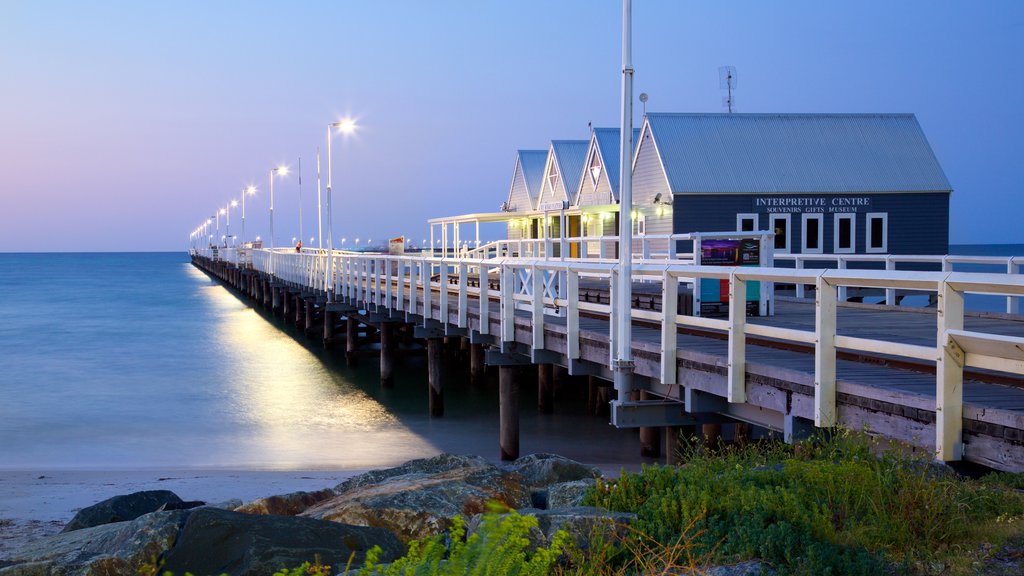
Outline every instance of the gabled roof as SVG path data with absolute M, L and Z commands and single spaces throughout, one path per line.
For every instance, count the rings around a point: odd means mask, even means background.
M 680 114 L 648 113 L 644 129 L 650 129 L 672 193 L 841 193 L 931 191 L 951 191 L 950 185 L 913 114 Z
M 544 170 L 548 153 L 548 150 L 518 150 L 516 156 L 516 162 L 508 196 L 504 207 L 511 202 L 515 191 L 517 178 L 521 173 L 526 190 L 531 211 L 536 204 L 540 193 L 544 175 Z
M 551 151 L 565 190 L 566 197 L 570 205 L 574 202 L 586 161 L 586 154 L 590 142 L 586 140 L 552 140 L 551 145 Z
M 618 201 L 618 187 L 620 183 L 620 128 L 595 128 L 593 132 L 602 165 L 611 188 L 613 200 Z M 640 128 L 633 128 L 633 146 L 635 152 L 641 130 Z
M 547 155 L 547 150 L 520 150 L 517 152 L 519 166 L 521 167 L 530 197 L 534 200 L 539 196 L 544 175 L 544 171 Z

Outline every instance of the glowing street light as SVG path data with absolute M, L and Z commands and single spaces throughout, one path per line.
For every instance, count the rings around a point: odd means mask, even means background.
M 334 266 L 333 257 L 333 231 L 332 190 L 333 186 L 332 175 L 332 129 L 336 129 L 343 134 L 351 134 L 355 132 L 357 127 L 354 119 L 350 118 L 345 118 L 338 122 L 328 124 L 327 129 L 327 157 L 328 171 L 327 188 L 328 234 L 328 259 L 327 280 L 328 301 L 333 301 L 333 285 L 332 287 Z
M 288 170 L 287 166 L 279 166 L 269 170 L 270 200 L 270 205 L 269 209 L 270 217 L 270 274 L 275 274 L 274 260 L 273 255 L 275 244 L 274 226 L 273 221 L 274 199 L 274 176 L 277 174 L 284 176 L 288 174 Z
M 255 186 L 249 185 L 243 189 L 242 196 L 242 242 L 244 246 L 246 236 L 245 231 L 245 200 L 247 196 L 251 196 L 255 194 L 257 190 Z

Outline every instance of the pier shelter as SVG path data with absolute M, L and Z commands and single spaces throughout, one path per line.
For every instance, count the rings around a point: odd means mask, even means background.
M 649 213 L 656 204 L 671 198 L 674 233 L 720 230 L 773 231 L 776 254 L 946 254 L 948 250 L 949 198 L 952 190 L 914 114 L 730 114 L 650 113 L 645 117 L 633 165 L 634 205 Z

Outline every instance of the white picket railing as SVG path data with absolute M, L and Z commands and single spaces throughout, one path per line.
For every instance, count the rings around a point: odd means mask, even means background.
M 718 331 L 728 334 L 727 399 L 731 402 L 746 402 L 745 371 L 746 337 L 750 335 L 814 346 L 814 419 L 816 426 L 836 426 L 836 350 L 879 353 L 936 363 L 936 453 L 941 460 L 958 460 L 962 453 L 963 369 L 966 365 L 1024 375 L 1024 339 L 964 331 L 963 295 L 969 293 L 1024 297 L 1024 276 L 1017 274 L 992 274 L 963 272 L 699 266 L 670 260 L 646 260 L 633 263 L 634 280 L 660 282 L 663 310 L 631 310 L 631 318 L 653 321 L 661 326 L 661 354 L 658 378 L 664 384 L 676 384 L 676 339 L 679 326 Z M 566 318 L 567 358 L 580 359 L 580 312 L 608 315 L 610 340 L 615 336 L 615 315 L 610 305 L 578 301 L 580 277 L 607 282 L 608 290 L 613 291 L 618 267 L 612 261 L 503 258 L 444 258 L 432 256 L 334 253 L 334 278 L 324 279 L 326 260 L 321 253 L 270 252 L 263 250 L 253 253 L 253 268 L 268 273 L 274 268 L 279 279 L 313 288 L 327 287 L 331 298 L 369 307 L 383 307 L 447 324 L 453 308 L 458 328 L 469 328 L 469 300 L 478 301 L 480 334 L 488 334 L 490 308 L 496 304 L 500 315 L 498 340 L 513 342 L 515 310 L 527 310 L 531 317 L 531 346 L 543 349 L 545 324 L 553 311 Z M 927 346 L 837 335 L 837 301 L 843 288 L 874 288 L 934 292 L 938 301 L 936 344 Z M 728 280 L 730 301 L 744 301 L 749 282 L 815 285 L 815 330 L 804 330 L 747 323 L 745 306 L 730 306 L 727 320 L 677 314 L 678 285 L 696 279 Z M 492 291 L 487 278 L 496 274 L 500 288 Z M 479 286 L 469 286 L 469 275 L 479 277 Z

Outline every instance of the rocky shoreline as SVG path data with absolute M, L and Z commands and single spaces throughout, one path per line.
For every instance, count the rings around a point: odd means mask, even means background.
M 451 527 L 451 517 L 461 516 L 472 529 L 491 501 L 539 520 L 530 541 L 543 546 L 554 532 L 564 528 L 575 538 L 584 539 L 599 529 L 615 531 L 630 523 L 630 515 L 579 506 L 585 493 L 601 475 L 598 469 L 556 455 L 534 454 L 500 467 L 478 457 L 443 454 L 361 474 L 330 488 L 271 496 L 246 502 L 185 502 L 171 491 L 145 491 L 113 498 L 81 510 L 58 534 L 43 536 L 0 561 L 0 575 L 61 574 L 135 574 L 157 559 L 164 569 L 180 575 L 188 571 L 198 575 L 221 573 L 263 575 L 319 558 L 322 562 L 338 566 L 353 558 L 353 565 L 361 565 L 367 550 L 376 545 L 382 549 L 382 562 L 401 557 L 410 541 L 440 533 Z M 56 528 L 52 524 L 35 527 L 43 533 Z

